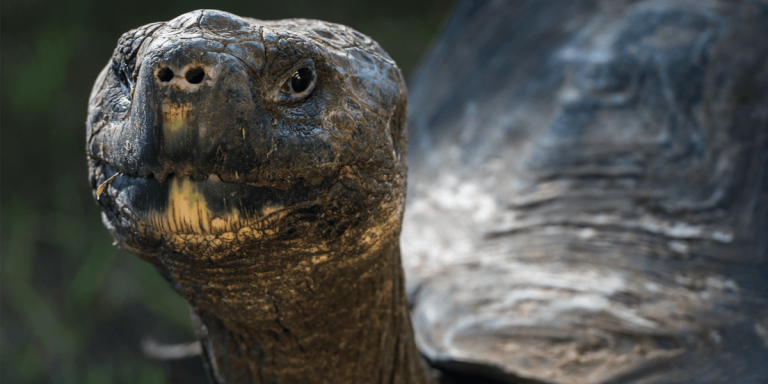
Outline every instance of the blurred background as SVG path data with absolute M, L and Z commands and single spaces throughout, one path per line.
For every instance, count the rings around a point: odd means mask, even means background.
M 440 31 L 452 8 L 453 0 L 400 0 L 378 1 L 343 0 L 313 1 L 158 1 L 142 0 L 100 1 L 2 0 L 0 16 L 0 101 L 0 167 L 0 382 L 5 383 L 204 383 L 200 360 L 156 361 L 141 354 L 141 339 L 151 338 L 163 343 L 183 343 L 195 340 L 185 301 L 174 293 L 149 264 L 112 245 L 112 238 L 103 225 L 86 181 L 85 142 L 85 115 L 89 93 L 96 76 L 110 58 L 121 33 L 154 21 L 164 21 L 198 8 L 213 8 L 264 20 L 295 17 L 315 18 L 349 25 L 379 42 L 401 67 L 407 80 Z

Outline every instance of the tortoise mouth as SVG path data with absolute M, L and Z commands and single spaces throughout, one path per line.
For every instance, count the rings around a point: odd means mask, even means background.
M 321 204 L 319 200 L 334 182 L 330 177 L 314 185 L 296 182 L 287 188 L 223 181 L 218 174 L 210 174 L 201 181 L 189 175 L 178 176 L 173 174 L 167 175 L 161 180 L 150 174 L 145 177 L 123 174 L 110 182 L 104 194 L 109 194 L 115 207 L 127 213 L 134 225 L 156 237 L 180 236 L 186 241 L 224 239 L 245 241 L 276 234 L 282 221 L 291 214 Z M 118 173 L 105 164 L 103 168 L 105 177 L 110 177 Z
M 241 200 L 245 194 L 241 188 L 229 186 L 226 184 L 243 185 L 234 183 L 223 183 L 217 175 L 210 175 L 204 181 L 196 181 L 188 176 L 177 177 L 172 175 L 166 179 L 167 189 L 167 197 L 164 209 L 160 207 L 144 211 L 140 215 L 140 220 L 148 226 L 164 234 L 221 235 L 228 233 L 236 233 L 243 228 L 248 227 L 255 231 L 270 230 L 280 218 L 285 216 L 287 208 L 279 202 L 265 202 L 260 208 L 256 207 L 252 210 L 244 208 L 249 204 Z M 212 208 L 213 203 L 221 206 L 216 209 Z
M 391 193 L 370 192 L 376 185 L 374 179 L 362 179 L 348 166 L 337 172 L 318 176 L 317 180 L 304 179 L 290 181 L 285 189 L 281 183 L 266 186 L 222 181 L 218 175 L 210 174 L 200 182 L 189 176 L 170 176 L 161 181 L 151 175 L 147 177 L 128 175 L 116 177 L 104 190 L 100 200 L 103 210 L 103 220 L 120 244 L 138 254 L 150 255 L 167 251 L 193 256 L 216 258 L 233 256 L 243 249 L 258 249 L 266 254 L 272 251 L 313 252 L 330 247 L 337 247 L 369 230 L 373 232 L 365 237 L 366 241 L 379 238 L 382 233 L 390 231 L 397 227 L 387 224 L 386 228 L 372 227 L 372 215 L 390 212 L 392 217 L 399 217 L 396 213 L 399 205 Z M 102 182 L 119 173 L 105 163 L 91 163 L 98 181 Z

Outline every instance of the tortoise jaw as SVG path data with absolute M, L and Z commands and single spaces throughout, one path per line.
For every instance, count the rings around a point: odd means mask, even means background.
M 245 218 L 245 214 L 240 212 L 237 205 L 227 207 L 227 197 L 223 197 L 224 209 L 213 210 L 206 196 L 211 189 L 224 189 L 225 187 L 217 175 L 212 175 L 202 181 L 197 181 L 185 176 L 180 177 L 170 176 L 165 182 L 168 186 L 167 204 L 164 209 L 153 209 L 146 211 L 140 215 L 140 220 L 164 234 L 171 234 L 220 235 L 225 233 L 236 232 L 243 227 L 251 225 L 252 221 Z M 260 210 L 263 218 L 283 209 L 281 204 L 269 204 Z M 232 191 L 230 200 L 237 199 L 237 191 Z
M 333 220 L 327 206 L 342 200 L 353 199 L 352 207 L 356 211 L 364 206 L 363 194 L 346 189 L 339 181 L 339 175 L 330 175 L 317 184 L 296 182 L 285 188 L 222 181 L 218 175 L 212 174 L 199 182 L 190 176 L 167 175 L 163 181 L 151 174 L 145 177 L 126 174 L 115 178 L 104 190 L 99 200 L 105 211 L 104 221 L 118 241 L 129 249 L 145 254 L 154 254 L 159 251 L 181 253 L 193 256 L 210 257 L 229 254 L 240 249 L 288 243 L 300 238 L 308 244 L 317 244 L 332 240 L 343 233 L 347 213 L 338 213 L 341 217 Z M 94 186 L 118 174 L 106 163 L 94 167 Z M 307 224 L 317 222 L 321 215 L 327 218 L 318 225 Z M 335 196 L 328 197 L 330 190 L 335 191 Z M 315 239 L 318 233 L 326 234 Z

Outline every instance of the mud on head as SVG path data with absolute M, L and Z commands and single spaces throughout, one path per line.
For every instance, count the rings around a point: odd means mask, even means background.
M 406 90 L 399 69 L 384 51 L 369 38 L 346 27 L 318 21 L 298 19 L 267 21 L 243 18 L 223 12 L 206 10 L 190 12 L 166 23 L 150 24 L 123 34 L 113 56 L 96 81 L 90 99 L 87 126 L 87 149 L 90 184 L 94 191 L 107 179 L 120 173 L 97 198 L 103 210 L 103 220 L 121 246 L 160 266 L 163 255 L 178 254 L 189 260 L 241 258 L 246 250 L 257 250 L 262 264 L 269 265 L 281 254 L 298 263 L 354 246 L 370 246 L 399 233 L 405 188 Z

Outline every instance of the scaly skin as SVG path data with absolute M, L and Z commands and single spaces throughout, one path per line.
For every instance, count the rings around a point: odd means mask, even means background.
M 103 210 L 103 221 L 120 245 L 152 264 L 190 304 L 212 381 L 219 383 L 427 383 L 434 380 L 415 346 L 405 298 L 399 246 L 406 177 L 406 88 L 398 67 L 374 41 L 344 26 L 310 20 L 259 21 L 216 11 L 194 11 L 166 23 L 154 23 L 126 33 L 91 91 L 87 129 L 87 150 L 90 182 L 94 192 L 108 178 L 121 173 L 96 197 Z

